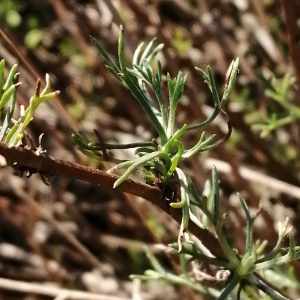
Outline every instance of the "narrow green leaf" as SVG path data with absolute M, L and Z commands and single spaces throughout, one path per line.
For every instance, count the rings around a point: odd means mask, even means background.
M 243 197 L 238 193 L 237 192 L 237 196 L 243 209 L 246 216 L 246 223 L 247 225 L 246 236 L 245 255 L 247 252 L 250 256 L 252 252 L 253 241 L 252 243 L 253 233 L 253 222 L 254 220 L 252 218 L 247 204 Z
M 153 47 L 154 43 L 156 40 L 156 38 L 153 38 L 148 44 L 145 49 L 141 57 L 140 62 L 141 63 L 149 57 L 150 54 L 151 56 L 151 51 Z
M 130 174 L 140 166 L 143 166 L 146 162 L 151 160 L 159 156 L 159 152 L 157 151 L 150 153 L 136 159 L 137 160 L 127 162 L 123 164 L 118 165 L 115 167 L 109 170 L 108 172 L 111 172 L 111 170 L 115 170 L 118 169 L 118 166 L 122 165 L 122 167 L 123 168 L 128 167 L 127 169 L 121 177 L 115 182 L 113 187 L 115 188 L 127 179 Z M 130 166 L 127 165 L 125 166 L 126 163 L 131 163 Z
M 139 44 L 134 53 L 133 58 L 133 65 L 139 65 L 139 57 L 144 44 L 144 42 L 143 42 Z
M 104 59 L 108 65 L 109 67 L 109 69 L 113 75 L 119 79 L 118 73 L 119 75 L 120 71 L 120 70 L 116 64 L 106 52 L 102 46 L 99 41 L 97 41 L 94 37 L 90 36 L 91 41 L 94 46 L 98 51 Z
M 5 61 L 3 58 L 0 62 L 0 100 L 2 97 L 2 95 L 4 91 L 3 88 L 4 77 L 5 65 Z
M 124 80 L 133 96 L 134 96 L 144 110 L 148 116 L 160 137 L 162 141 L 162 143 L 166 143 L 167 137 L 163 127 L 159 120 L 160 114 L 149 101 L 147 97 L 136 82 L 132 78 L 128 71 L 125 63 L 124 48 L 124 31 L 122 26 L 120 26 L 118 49 L 119 62 L 121 71 L 124 75 Z
M 17 90 L 15 90 L 15 91 L 12 95 L 10 100 L 10 104 L 6 112 L 5 120 L 4 120 L 0 133 L 0 141 L 2 142 L 4 140 L 8 130 L 11 123 L 11 121 L 14 111 L 16 102 Z
M 213 96 L 214 106 L 220 106 L 220 102 L 217 90 L 214 79 L 210 66 L 207 67 L 207 71 L 209 78 L 209 86 Z
M 239 60 L 239 58 L 238 57 L 235 61 L 234 59 L 232 66 L 230 67 L 231 69 L 230 76 L 228 73 L 229 78 L 228 80 L 228 84 L 229 85 L 225 84 L 225 89 L 220 105 L 220 107 L 224 107 L 225 104 L 235 84 L 238 72 Z
M 18 66 L 16 63 L 15 65 L 13 65 L 8 75 L 5 85 L 3 86 L 3 90 L 5 90 L 11 87 L 14 83 L 14 78 L 16 74 Z
M 216 223 L 220 217 L 220 207 L 219 190 L 219 186 L 218 175 L 216 167 L 213 164 L 212 171 L 212 188 L 214 200 L 214 214 L 213 212 L 214 217 L 215 225 Z
M 21 83 L 16 83 L 18 84 L 9 85 L 11 86 L 7 89 L 6 89 L 1 98 L 0 103 L 0 111 L 2 111 L 6 104 L 11 98 L 14 93 L 16 92 L 17 88 L 20 84 Z
M 200 68 L 199 67 L 195 67 L 195 71 L 196 70 L 198 74 L 200 74 L 206 83 L 209 84 L 209 77 L 207 73 L 206 75 L 206 72 Z

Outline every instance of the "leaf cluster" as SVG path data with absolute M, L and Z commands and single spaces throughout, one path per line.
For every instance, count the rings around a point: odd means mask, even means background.
M 17 97 L 17 91 L 21 83 L 19 80 L 19 73 L 17 73 L 18 64 L 12 65 L 6 80 L 4 78 L 5 64 L 5 60 L 0 60 L 0 116 L 5 109 L 5 117 L 0 132 L 0 141 L 6 143 L 10 147 L 17 146 L 24 136 L 26 128 L 32 119 L 34 113 L 40 104 L 43 102 L 53 98 L 60 93 L 59 91 L 51 92 L 50 80 L 50 76 L 46 73 L 46 85 L 42 91 L 40 91 L 41 85 L 40 79 L 37 82 L 35 92 L 29 101 L 29 105 L 25 110 L 24 106 L 20 106 L 20 116 L 18 120 L 13 120 L 13 115 L 15 110 Z
M 218 147 L 229 138 L 231 131 L 230 121 L 223 108 L 235 84 L 238 72 L 238 58 L 232 62 L 225 77 L 225 85 L 223 95 L 219 96 L 212 71 L 209 65 L 205 71 L 196 67 L 197 71 L 208 85 L 214 102 L 214 109 L 208 119 L 198 124 L 184 124 L 180 129 L 176 128 L 176 109 L 183 96 L 187 75 L 179 71 L 175 79 L 167 72 L 166 81 L 168 92 L 168 99 L 163 99 L 162 88 L 164 81 L 161 62 L 156 60 L 155 69 L 152 62 L 162 49 L 163 45 L 154 46 L 155 38 L 145 47 L 143 43 L 138 46 L 135 52 L 130 67 L 126 64 L 124 48 L 124 34 L 122 26 L 119 33 L 118 54 L 118 65 L 114 62 L 97 40 L 91 37 L 92 42 L 104 59 L 107 67 L 110 71 L 132 95 L 135 100 L 140 104 L 158 134 L 159 138 L 137 143 L 121 144 L 111 144 L 105 142 L 99 132 L 95 131 L 98 141 L 91 141 L 83 133 L 73 131 L 72 136 L 78 147 L 83 153 L 96 159 L 117 163 L 107 173 L 111 173 L 122 169 L 126 169 L 113 186 L 121 185 L 137 168 L 142 168 L 144 172 L 144 178 L 148 184 L 153 184 L 159 179 L 161 187 L 172 186 L 173 178 L 177 178 L 179 183 L 178 194 L 174 193 L 170 200 L 170 206 L 182 210 L 182 219 L 177 242 L 170 247 L 180 255 L 183 274 L 178 276 L 165 271 L 156 258 L 147 250 L 148 257 L 154 269 L 147 271 L 141 276 L 132 276 L 145 280 L 156 279 L 163 279 L 172 283 L 184 285 L 202 293 L 207 293 L 216 297 L 220 300 L 225 299 L 235 291 L 239 299 L 242 289 L 247 295 L 254 294 L 260 296 L 260 290 L 273 299 L 287 299 L 260 279 L 259 272 L 284 264 L 299 258 L 300 248 L 296 246 L 287 220 L 283 225 L 279 223 L 279 234 L 277 243 L 273 250 L 266 255 L 262 254 L 267 243 L 253 243 L 253 224 L 260 211 L 252 216 L 245 200 L 237 194 L 241 206 L 245 213 L 247 224 L 246 231 L 245 254 L 238 254 L 229 243 L 224 232 L 224 225 L 227 220 L 227 214 L 220 215 L 220 207 L 219 184 L 217 170 L 213 166 L 212 175 L 212 184 L 202 196 L 199 195 L 191 179 L 180 167 L 180 163 L 194 155 Z M 188 270 L 188 266 L 195 261 L 200 261 L 213 266 L 220 271 L 226 271 L 225 287 L 221 292 L 206 287 L 194 278 Z M 199 140 L 191 149 L 185 149 L 182 139 L 183 135 L 192 130 L 203 129 L 212 122 L 221 112 L 225 117 L 228 124 L 228 132 L 224 138 L 218 141 L 214 141 L 215 135 L 206 137 L 204 130 Z M 220 258 L 203 254 L 201 250 L 197 245 L 201 242 L 194 236 L 189 236 L 188 227 L 189 222 L 195 223 L 198 227 L 215 233 L 217 237 L 224 256 Z M 136 159 L 121 161 L 109 156 L 106 150 L 135 148 Z M 283 240 L 288 237 L 289 241 L 289 249 L 283 249 Z

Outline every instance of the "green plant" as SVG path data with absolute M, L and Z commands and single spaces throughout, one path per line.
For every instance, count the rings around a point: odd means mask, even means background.
M 300 109 L 294 104 L 290 101 L 290 96 L 289 96 L 291 89 L 295 82 L 295 78 L 288 73 L 286 73 L 282 79 L 277 79 L 273 76 L 269 81 L 261 75 L 260 78 L 264 84 L 265 88 L 265 93 L 268 98 L 276 102 L 280 105 L 280 109 L 285 112 L 286 116 L 280 118 L 278 113 L 272 113 L 271 116 L 265 118 L 264 122 L 255 124 L 251 127 L 255 130 L 260 132 L 261 137 L 265 137 L 269 135 L 273 131 L 281 127 L 292 123 L 300 119 Z
M 132 278 L 138 278 L 144 280 L 162 279 L 172 283 L 185 285 L 192 288 L 196 291 L 204 292 L 217 297 L 217 299 L 226 299 L 235 290 L 239 294 L 243 288 L 245 293 L 254 295 L 261 300 L 263 296 L 258 293 L 258 289 L 262 291 L 273 299 L 288 299 L 271 288 L 263 281 L 259 275 L 263 271 L 276 268 L 278 266 L 286 264 L 300 257 L 300 246 L 296 247 L 292 233 L 292 228 L 289 224 L 288 218 L 284 224 L 278 223 L 278 241 L 272 251 L 265 255 L 262 254 L 267 243 L 253 243 L 253 224 L 260 211 L 260 208 L 255 215 L 251 217 L 247 204 L 241 195 L 237 194 L 238 198 L 246 216 L 247 226 L 246 230 L 245 253 L 239 256 L 234 249 L 230 246 L 223 231 L 223 227 L 227 219 L 227 214 L 220 215 L 219 210 L 220 206 L 219 197 L 219 191 L 217 170 L 213 166 L 212 177 L 212 187 L 209 193 L 213 197 L 199 196 L 194 186 L 190 180 L 189 185 L 189 190 L 192 200 L 190 205 L 203 213 L 203 217 L 199 220 L 202 224 L 205 216 L 209 221 L 209 225 L 207 228 L 213 227 L 219 241 L 224 254 L 224 258 L 218 258 L 205 255 L 198 246 L 197 238 L 193 237 L 193 242 L 186 242 L 181 246 L 177 243 L 170 245 L 171 248 L 180 252 L 183 273 L 180 277 L 166 271 L 163 268 L 147 248 L 147 254 L 154 270 L 146 271 L 144 275 L 133 275 Z M 204 263 L 215 266 L 219 272 L 229 271 L 225 274 L 226 286 L 221 293 L 213 289 L 207 289 L 197 278 L 197 271 L 195 267 L 191 266 L 195 261 Z M 289 247 L 284 249 L 283 244 L 285 237 L 289 237 Z M 256 287 L 256 289 L 245 289 L 249 286 Z M 240 284 L 240 288 L 236 290 L 237 284 Z M 213 207 L 212 211 L 208 207 Z M 188 273 L 189 268 L 192 272 Z M 195 215 L 198 213 L 194 210 Z
M 50 78 L 48 74 L 46 74 L 46 87 L 41 92 L 41 82 L 39 79 L 37 82 L 34 95 L 30 98 L 29 105 L 26 109 L 22 105 L 20 108 L 20 116 L 18 120 L 13 120 L 13 116 L 16 105 L 17 90 L 21 83 L 19 81 L 19 73 L 17 73 L 18 64 L 13 65 L 5 82 L 4 77 L 5 61 L 1 59 L 0 64 L 0 117 L 2 111 L 6 108 L 5 118 L 0 130 L 0 141 L 6 143 L 10 148 L 18 145 L 26 133 L 25 130 L 32 119 L 34 113 L 40 104 L 43 102 L 53 98 L 60 93 L 58 92 L 60 91 L 50 92 Z
M 167 190 L 172 184 L 172 178 L 178 177 L 180 184 L 180 201 L 171 201 L 170 206 L 174 208 L 181 208 L 183 212 L 181 227 L 178 238 L 179 245 L 184 238 L 189 219 L 197 223 L 197 219 L 190 210 L 190 195 L 188 191 L 188 179 L 184 173 L 177 165 L 182 161 L 188 159 L 195 154 L 215 148 L 228 139 L 231 132 L 230 125 L 227 136 L 218 141 L 214 142 L 215 134 L 207 138 L 204 131 L 198 143 L 188 150 L 184 150 L 184 146 L 179 139 L 188 131 L 205 127 L 213 121 L 221 111 L 226 116 L 222 109 L 234 85 L 238 70 L 238 59 L 232 62 L 226 76 L 226 85 L 221 100 L 217 93 L 211 68 L 207 66 L 207 72 L 196 67 L 197 72 L 204 78 L 211 90 L 214 102 L 214 110 L 211 116 L 205 121 L 199 124 L 189 126 L 185 123 L 180 129 L 176 130 L 175 123 L 176 109 L 182 97 L 187 76 L 179 72 L 176 78 L 171 78 L 170 74 L 167 74 L 167 82 L 169 94 L 169 109 L 168 109 L 161 93 L 162 77 L 162 66 L 157 60 L 157 71 L 155 75 L 150 64 L 164 45 L 153 46 L 155 39 L 150 42 L 142 53 L 143 44 L 139 45 L 133 57 L 132 68 L 128 68 L 125 63 L 124 50 L 124 33 L 122 27 L 120 31 L 118 52 L 119 58 L 119 66 L 116 65 L 96 40 L 91 38 L 93 43 L 105 59 L 107 67 L 116 78 L 129 90 L 144 110 L 159 135 L 159 139 L 137 143 L 122 145 L 106 144 L 97 132 L 98 142 L 89 141 L 82 133 L 73 132 L 72 136 L 78 147 L 82 152 L 90 156 L 104 160 L 111 161 L 106 152 L 107 149 L 118 149 L 135 148 L 136 159 L 121 162 L 109 170 L 108 173 L 127 168 L 123 175 L 115 182 L 114 187 L 118 186 L 127 179 L 129 175 L 139 167 L 144 168 L 144 176 L 147 183 L 152 184 L 158 179 L 161 187 Z M 158 109 L 147 90 L 146 83 L 155 94 L 158 105 Z M 115 158 L 113 162 L 118 162 Z
M 121 144 L 111 144 L 104 141 L 99 133 L 95 131 L 98 141 L 90 141 L 83 133 L 72 131 L 72 136 L 78 147 L 83 153 L 97 159 L 117 163 L 108 173 L 128 168 L 115 182 L 114 187 L 125 184 L 128 177 L 138 168 L 142 169 L 146 183 L 157 186 L 164 191 L 164 196 L 173 208 L 181 210 L 182 218 L 177 242 L 169 246 L 179 256 L 182 269 L 182 275 L 174 275 L 164 269 L 148 249 L 145 250 L 154 269 L 146 271 L 144 275 L 133 276 L 144 280 L 163 279 L 174 284 L 184 285 L 198 292 L 210 294 L 220 300 L 225 299 L 236 292 L 238 300 L 243 289 L 245 296 L 263 299 L 260 290 L 273 299 L 287 299 L 272 286 L 265 282 L 261 274 L 300 258 L 300 247 L 296 246 L 288 220 L 283 224 L 279 224 L 278 242 L 270 253 L 264 254 L 266 243 L 253 243 L 253 224 L 260 211 L 252 216 L 245 200 L 238 194 L 238 199 L 246 217 L 246 229 L 245 252 L 241 254 L 237 253 L 227 240 L 224 225 L 227 220 L 227 214 L 220 214 L 219 180 L 216 168 L 212 168 L 212 183 L 207 185 L 201 197 L 190 177 L 178 165 L 192 156 L 219 146 L 227 140 L 232 132 L 230 122 L 223 108 L 235 83 L 238 71 L 238 59 L 232 62 L 226 75 L 224 92 L 221 99 L 218 94 L 210 67 L 205 71 L 195 68 L 209 86 L 214 102 L 213 114 L 204 122 L 194 125 L 185 124 L 177 130 L 175 123 L 177 106 L 182 97 L 187 76 L 180 73 L 174 78 L 167 74 L 168 97 L 169 101 L 168 106 L 163 98 L 161 90 L 163 80 L 161 63 L 157 61 L 156 74 L 151 66 L 152 61 L 162 48 L 162 44 L 154 48 L 154 39 L 143 50 L 143 43 L 138 47 L 134 55 L 132 67 L 126 67 L 124 52 L 124 33 L 121 27 L 118 47 L 119 66 L 117 66 L 97 41 L 91 37 L 93 43 L 105 60 L 108 68 L 115 77 L 127 88 L 142 107 L 153 125 L 159 137 L 155 139 L 138 143 Z M 19 87 L 17 65 L 12 67 L 6 80 L 4 80 L 5 63 L 3 59 L 0 63 L 0 111 L 6 110 L 0 133 L 1 141 L 10 147 L 11 153 L 16 150 L 10 161 L 14 164 L 16 155 L 22 153 L 19 149 L 27 127 L 37 107 L 43 102 L 56 96 L 59 92 L 50 92 L 50 78 L 46 75 L 46 87 L 40 92 L 41 84 L 38 79 L 34 95 L 30 98 L 28 109 L 20 108 L 20 118 L 15 121 L 12 117 L 16 104 L 16 94 Z M 49 169 L 49 165 L 61 167 L 54 172 L 62 170 L 69 174 L 71 169 L 82 171 L 81 176 L 88 174 L 88 170 L 81 167 L 46 157 L 41 147 L 35 148 L 29 136 L 31 161 L 26 167 L 31 171 L 53 175 L 54 170 Z M 182 140 L 183 135 L 192 130 L 203 129 L 215 119 L 221 111 L 228 123 L 228 132 L 221 140 L 214 141 L 215 135 L 208 137 L 202 132 L 200 139 L 192 148 L 185 150 Z M 188 233 L 188 222 L 192 222 L 202 230 L 209 232 L 211 236 L 216 236 L 223 254 L 220 258 L 203 252 L 198 238 Z M 201 261 L 214 268 L 216 275 L 214 279 L 224 283 L 225 287 L 221 290 L 206 287 L 199 279 L 199 271 L 196 266 Z M 135 147 L 136 159 L 122 161 L 108 156 L 107 149 L 125 149 Z M 147 88 L 152 89 L 157 101 L 153 101 Z M 284 249 L 283 242 L 287 237 L 290 245 Z M 1 151 L 8 149 L 1 144 Z M 23 156 L 22 167 L 26 159 Z M 94 169 L 91 174 L 96 175 Z
M 168 107 L 161 93 L 162 81 L 162 66 L 157 59 L 156 74 L 152 67 L 151 62 L 162 49 L 163 45 L 154 46 L 154 39 L 149 43 L 142 52 L 143 44 L 139 45 L 134 54 L 132 66 L 128 67 L 125 62 L 124 47 L 124 33 L 122 27 L 120 29 L 118 50 L 119 66 L 115 63 L 105 51 L 99 42 L 91 37 L 92 42 L 104 59 L 107 67 L 114 76 L 128 89 L 144 110 L 160 138 L 138 143 L 121 144 L 113 144 L 105 143 L 99 133 L 95 131 L 99 141 L 91 141 L 83 133 L 73 131 L 72 136 L 78 147 L 84 154 L 97 159 L 117 163 L 107 173 L 112 173 L 118 170 L 127 169 L 114 184 L 114 188 L 121 184 L 138 168 L 142 168 L 145 181 L 151 185 L 157 185 L 165 192 L 165 196 L 170 202 L 170 207 L 182 209 L 182 219 L 177 243 L 171 246 L 179 253 L 181 259 L 183 273 L 180 277 L 166 272 L 151 253 L 146 251 L 155 271 L 147 271 L 143 276 L 134 276 L 144 280 L 155 279 L 163 279 L 173 283 L 187 286 L 197 291 L 211 294 L 221 299 L 225 299 L 236 290 L 239 299 L 242 289 L 247 295 L 255 294 L 259 297 L 258 289 L 262 291 L 273 299 L 287 299 L 265 283 L 260 277 L 259 272 L 298 259 L 300 255 L 300 248 L 296 246 L 287 220 L 284 225 L 280 224 L 278 240 L 274 249 L 266 255 L 261 254 L 265 244 L 255 244 L 252 239 L 253 233 L 253 223 L 258 214 L 251 216 L 249 209 L 244 199 L 238 193 L 238 198 L 246 216 L 247 224 L 245 247 L 245 253 L 241 255 L 236 253 L 227 240 L 223 228 L 227 215 L 220 215 L 220 209 L 219 188 L 217 171 L 214 166 L 212 173 L 212 185 L 209 196 L 199 195 L 190 177 L 183 172 L 179 165 L 183 161 L 201 152 L 213 149 L 223 143 L 229 138 L 231 131 L 230 121 L 223 108 L 235 83 L 238 71 L 238 59 L 232 62 L 226 75 L 224 93 L 220 100 L 210 66 L 206 71 L 196 68 L 197 72 L 201 75 L 210 88 L 214 102 L 214 109 L 212 115 L 204 122 L 194 125 L 185 124 L 180 128 L 176 130 L 175 122 L 177 105 L 182 97 L 187 76 L 179 72 L 174 79 L 167 73 L 168 100 Z M 205 287 L 188 273 L 188 264 L 195 261 L 202 261 L 210 265 L 214 265 L 217 270 L 227 270 L 224 290 L 219 291 Z M 228 124 L 228 133 L 220 141 L 214 141 L 215 135 L 208 137 L 203 132 L 198 142 L 190 149 L 186 150 L 181 140 L 182 136 L 189 131 L 204 128 L 214 120 L 220 112 L 225 116 Z M 189 220 L 201 228 L 215 233 L 217 237 L 224 255 L 223 257 L 213 257 L 203 254 L 197 246 L 197 237 L 190 236 L 187 231 Z M 114 149 L 135 148 L 136 159 L 121 161 L 108 155 L 107 150 Z M 290 238 L 288 250 L 283 248 L 283 241 L 286 237 Z M 179 192 L 177 196 L 174 177 L 178 179 L 179 185 Z M 151 97 L 147 89 L 151 89 L 156 99 L 156 103 Z

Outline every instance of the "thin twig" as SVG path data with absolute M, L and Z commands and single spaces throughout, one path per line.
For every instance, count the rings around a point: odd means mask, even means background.
M 101 147 L 101 152 L 102 150 L 103 157 L 105 161 L 109 161 L 109 157 L 108 156 L 107 151 L 104 140 L 102 136 L 99 131 L 98 132 L 95 128 L 94 131 L 94 132 L 98 139 Z
M 30 150 L 25 149 L 21 147 L 15 148 L 9 148 L 5 143 L 0 143 L 0 153 L 6 160 L 9 166 L 14 166 L 21 167 L 21 169 L 28 168 L 32 171 L 50 175 L 61 176 L 73 179 L 76 179 L 92 183 L 96 183 L 108 187 L 113 188 L 113 185 L 119 177 L 115 175 L 107 174 L 106 172 L 96 169 L 89 168 L 82 165 L 42 155 L 38 156 Z M 173 209 L 169 207 L 163 199 L 163 194 L 161 190 L 155 187 L 130 180 L 126 180 L 121 185 L 117 187 L 118 190 L 138 196 L 151 202 L 163 210 L 180 224 L 182 217 L 182 213 L 180 209 Z M 192 222 L 189 223 L 189 231 L 199 239 L 202 241 L 203 245 L 209 249 L 212 254 L 219 258 L 224 258 L 224 256 L 217 239 L 213 234 L 208 231 L 197 226 Z

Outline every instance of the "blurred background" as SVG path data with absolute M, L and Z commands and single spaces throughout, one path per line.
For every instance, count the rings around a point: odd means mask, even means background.
M 79 129 L 94 139 L 93 129 L 97 129 L 107 141 L 123 143 L 148 139 L 156 134 L 137 103 L 106 69 L 103 62 L 89 40 L 89 35 L 98 39 L 113 58 L 117 58 L 118 27 L 123 24 L 125 31 L 126 54 L 129 62 L 138 43 L 157 37 L 157 44 L 165 43 L 160 57 L 165 75 L 168 71 L 174 78 L 180 70 L 189 75 L 177 120 L 178 127 L 203 121 L 212 112 L 213 102 L 209 89 L 195 70 L 194 66 L 205 68 L 208 64 L 212 67 L 220 94 L 223 90 L 226 71 L 233 59 L 240 57 L 239 75 L 236 86 L 225 108 L 235 128 L 229 141 L 216 150 L 194 157 L 183 167 L 192 177 L 200 193 L 211 174 L 211 168 L 214 163 L 219 170 L 222 193 L 222 210 L 229 213 L 229 220 L 226 224 L 227 236 L 238 251 L 244 251 L 245 219 L 236 199 L 236 192 L 241 192 L 254 213 L 262 202 L 262 211 L 255 224 L 255 240 L 268 240 L 267 250 L 275 246 L 277 239 L 277 223 L 289 217 L 294 227 L 296 245 L 300 244 L 299 204 L 300 196 L 299 124 L 300 114 L 299 81 L 300 65 L 299 33 L 300 1 L 284 1 L 285 9 L 279 0 L 193 0 L 189 1 L 171 0 L 84 1 L 42 0 L 0 0 L 0 27 L 10 41 L 0 36 L 0 59 L 5 58 L 8 71 L 13 64 L 18 63 L 22 85 L 19 89 L 18 103 L 26 106 L 34 90 L 37 78 L 45 79 L 45 72 L 50 74 L 54 90 L 61 90 L 59 97 L 40 106 L 28 131 L 37 142 L 39 134 L 44 133 L 43 146 L 50 156 L 104 169 L 97 161 L 89 160 L 77 151 L 70 137 L 70 128 Z M 176 273 L 179 267 L 176 256 L 166 254 L 162 245 L 177 241 L 178 225 L 170 217 L 142 199 L 107 188 L 55 176 L 47 187 L 37 175 L 27 179 L 16 176 L 11 168 L 0 167 L 0 299 L 67 299 L 56 288 L 66 288 L 113 296 L 113 298 L 90 298 L 86 295 L 84 299 L 145 299 L 214 299 L 208 296 L 196 294 L 186 288 L 161 282 L 141 283 L 129 281 L 129 274 L 142 274 L 150 266 L 143 249 L 144 243 L 150 246 L 166 269 Z M 276 270 L 267 277 L 270 281 L 293 297 L 300 297 L 300 265 L 296 263 Z M 216 134 L 220 139 L 227 131 L 226 123 L 220 115 L 206 130 L 209 134 Z M 28 290 L 19 290 L 20 285 L 8 286 L 4 278 L 29 283 L 37 283 L 49 292 L 34 292 L 34 286 Z M 202 133 L 195 131 L 184 142 L 187 148 L 196 143 Z M 114 152 L 117 158 L 131 158 L 132 152 Z

